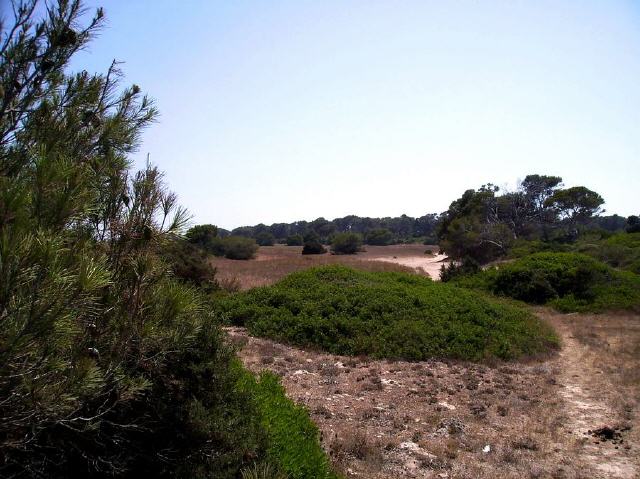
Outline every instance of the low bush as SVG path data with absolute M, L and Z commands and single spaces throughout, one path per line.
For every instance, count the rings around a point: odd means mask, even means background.
M 220 314 L 229 322 L 247 326 L 251 333 L 303 346 L 313 346 L 338 354 L 421 360 L 432 357 L 447 357 L 476 360 L 493 357 L 508 359 L 539 353 L 554 345 L 556 340 L 552 331 L 524 309 L 487 298 L 481 294 L 406 273 L 379 273 L 356 271 L 340 266 L 328 266 L 295 273 L 273 286 L 259 288 L 232 296 L 220 303 Z
M 199 287 L 208 292 L 218 289 L 218 287 L 215 276 L 217 271 L 208 260 L 208 254 L 201 248 L 197 247 L 193 244 L 178 237 L 176 237 L 162 246 L 160 250 L 160 255 L 170 268 L 174 276 L 180 280 Z
M 266 453 L 267 464 L 274 465 L 263 467 L 272 475 L 256 477 L 285 477 L 289 479 L 339 479 L 332 470 L 330 464 L 320 444 L 318 430 L 303 407 L 294 404 L 286 395 L 276 375 L 264 371 L 257 380 L 252 374 L 246 374 L 240 387 L 254 398 L 261 424 L 266 432 L 268 445 Z M 254 477 L 247 472 L 247 477 Z
M 312 240 L 308 241 L 305 241 L 304 246 L 302 250 L 302 255 L 315 254 L 323 254 L 327 252 L 326 248 L 317 240 Z
M 225 257 L 229 259 L 242 260 L 252 259 L 257 251 L 258 246 L 253 239 L 237 236 L 230 236 L 222 239 L 222 245 Z
M 331 243 L 331 251 L 335 254 L 355 254 L 362 249 L 362 236 L 356 233 L 350 233 L 339 233 L 334 236 Z
M 304 242 L 304 240 L 302 236 L 298 234 L 294 234 L 296 235 L 291 235 L 286 238 L 286 245 L 289 246 L 303 246 Z
M 485 289 L 493 293 L 536 304 L 550 304 L 563 311 L 600 311 L 610 309 L 640 309 L 640 277 L 630 272 L 619 271 L 585 254 L 573 253 L 537 253 L 468 277 L 458 278 L 455 282 L 460 286 Z
M 274 235 L 269 232 L 264 232 L 257 234 L 255 238 L 256 242 L 259 246 L 273 246 L 275 243 L 275 239 Z

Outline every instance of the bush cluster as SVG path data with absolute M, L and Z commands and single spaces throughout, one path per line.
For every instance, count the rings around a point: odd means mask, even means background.
M 616 270 L 605 264 L 585 254 L 573 253 L 536 253 L 471 276 L 457 279 L 456 283 L 461 286 L 481 288 L 497 294 L 536 304 L 550 304 L 564 311 L 600 311 L 610 309 L 640 309 L 640 277 L 634 273 Z
M 331 245 L 331 251 L 335 254 L 355 254 L 362 249 L 363 240 L 361 234 L 345 232 L 337 234 L 332 238 Z
M 323 254 L 327 252 L 326 248 L 317 240 L 309 240 L 304 242 L 304 245 L 302 251 L 302 255 L 315 254 Z
M 230 297 L 219 306 L 222 317 L 235 324 L 246 325 L 251 333 L 303 346 L 319 347 L 332 353 L 418 360 L 434 357 L 448 357 L 476 360 L 493 357 L 509 359 L 541 352 L 554 345 L 556 340 L 550 329 L 541 323 L 527 310 L 489 299 L 478 293 L 435 282 L 420 276 L 402 273 L 377 273 L 356 271 L 340 266 L 328 266 L 295 273 L 275 285 L 256 289 Z
M 224 256 L 229 259 L 242 260 L 252 259 L 257 251 L 258 246 L 253 239 L 236 236 L 229 236 L 221 240 L 221 244 Z

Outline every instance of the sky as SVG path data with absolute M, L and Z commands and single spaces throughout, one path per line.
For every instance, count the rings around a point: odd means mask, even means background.
M 211 223 L 224 227 L 345 216 L 414 216 L 443 211 L 466 190 L 490 182 L 511 189 L 530 172 L 563 176 L 566 186 L 585 185 L 604 196 L 608 213 L 640 214 L 640 3 L 636 1 L 343 1 L 226 1 L 108 0 L 86 2 L 89 7 L 104 6 L 108 23 L 97 39 L 75 58 L 71 68 L 105 72 L 113 58 L 124 62 L 125 83 L 136 83 L 155 100 L 161 114 L 158 122 L 147 130 L 134 162 L 141 167 L 148 152 L 196 223 Z

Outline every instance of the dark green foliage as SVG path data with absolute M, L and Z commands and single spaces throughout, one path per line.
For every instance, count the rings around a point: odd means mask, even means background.
M 639 217 L 635 215 L 634 215 L 627 217 L 625 229 L 627 233 L 639 233 L 640 231 L 640 217 Z
M 365 233 L 364 238 L 364 242 L 369 245 L 388 245 L 393 244 L 395 239 L 392 232 L 387 229 L 382 228 L 371 230 Z
M 230 236 L 222 240 L 222 247 L 224 252 L 224 256 L 229 259 L 242 260 L 252 259 L 257 251 L 258 246 L 253 239 L 236 236 Z
M 599 213 L 604 200 L 597 193 L 582 186 L 565 189 L 560 189 L 562 178 L 542 175 L 528 175 L 516 191 L 499 194 L 499 188 L 491 184 L 485 185 L 477 190 L 468 190 L 457 200 L 452 202 L 448 210 L 441 216 L 437 231 L 441 249 L 454 259 L 471 258 L 482 265 L 508 255 L 514 246 L 523 247 L 523 241 L 532 240 L 548 242 L 575 242 L 585 230 L 602 227 L 615 228 L 620 217 L 597 218 L 593 216 Z
M 204 249 L 208 249 L 211 242 L 215 240 L 218 236 L 218 229 L 215 225 L 207 224 L 197 225 L 189 229 L 185 235 L 188 241 Z
M 142 130 L 154 120 L 157 111 L 136 85 L 121 91 L 115 62 L 106 75 L 65 74 L 71 55 L 83 47 L 102 23 L 102 10 L 82 28 L 82 5 L 77 1 L 49 2 L 41 9 L 32 3 L 14 5 L 16 29 L 2 27 L 0 67 L 0 292 L 0 477 L 202 477 L 233 478 L 264 451 L 267 443 L 250 395 L 236 388 L 242 373 L 201 291 L 192 285 L 208 281 L 210 270 L 195 268 L 196 253 L 176 240 L 189 217 L 165 186 L 160 171 L 150 166 L 137 173 L 130 171 L 128 155 L 136 149 Z M 34 21 L 33 11 L 46 13 L 42 22 Z
M 440 270 L 440 280 L 444 282 L 448 282 L 458 277 L 477 273 L 481 270 L 480 265 L 476 261 L 471 258 L 464 258 L 460 263 L 452 262 L 446 266 L 442 263 Z
M 586 253 L 614 267 L 640 274 L 640 232 L 634 233 L 624 233 L 613 235 L 599 242 L 594 247 L 587 249 Z
M 266 231 L 265 231 L 258 234 L 255 239 L 257 244 L 260 246 L 273 246 L 275 243 L 275 239 L 274 235 Z
M 304 242 L 303 236 L 298 234 L 294 234 L 296 235 L 291 235 L 286 238 L 286 242 L 287 246 L 303 246 Z
M 564 311 L 601 311 L 609 309 L 640 309 L 640 277 L 632 273 L 616 270 L 586 255 L 575 253 L 536 253 L 482 272 L 456 281 L 458 285 L 485 289 L 493 293 L 536 304 L 550 304 Z
M 278 242 L 286 243 L 288 237 L 296 235 L 305 236 L 309 233 L 313 233 L 318 241 L 326 243 L 332 234 L 347 232 L 358 233 L 364 235 L 369 231 L 383 229 L 389 230 L 392 235 L 392 240 L 402 243 L 422 242 L 426 244 L 435 244 L 437 240 L 435 234 L 435 230 L 438 219 L 438 214 L 429 214 L 415 218 L 404 215 L 397 217 L 374 218 L 351 215 L 329 221 L 321 217 L 311 221 L 298 221 L 291 223 L 275 223 L 269 226 L 262 224 L 251 226 L 243 226 L 233 230 L 231 234 L 240 236 L 251 237 L 257 239 L 257 235 L 263 232 L 270 232 Z
M 332 353 L 421 360 L 433 357 L 447 357 L 476 360 L 494 357 L 506 359 L 543 352 L 556 343 L 553 333 L 525 309 L 501 303 L 474 292 L 430 280 L 421 276 L 398 273 L 375 273 L 356 271 L 340 266 L 330 266 L 295 273 L 273 286 L 256 289 L 230 297 L 220 305 L 220 314 L 230 322 L 247 326 L 251 333 L 303 346 L 319 347 Z
M 304 242 L 304 246 L 302 250 L 302 255 L 315 254 L 323 254 L 327 252 L 326 248 L 317 240 L 309 240 Z
M 331 247 L 331 251 L 335 254 L 355 254 L 362 249 L 362 236 L 356 233 L 339 233 L 332 238 Z
M 218 289 L 215 277 L 216 271 L 209 261 L 209 256 L 204 250 L 178 237 L 176 237 L 167 241 L 160 250 L 160 254 L 167 263 L 176 278 L 198 287 L 208 292 Z
M 310 419 L 308 413 L 303 407 L 295 405 L 286 395 L 276 375 L 268 372 L 263 372 L 257 381 L 252 375 L 246 374 L 240 388 L 250 393 L 255 399 L 261 423 L 265 430 L 268 438 L 267 461 L 272 464 L 289 479 L 338 479 L 337 475 L 333 473 L 326 456 L 320 445 L 318 429 Z

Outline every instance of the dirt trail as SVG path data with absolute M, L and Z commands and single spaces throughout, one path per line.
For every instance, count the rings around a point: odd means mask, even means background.
M 576 325 L 572 318 L 579 319 L 577 315 L 561 315 L 546 312 L 545 314 L 561 337 L 563 346 L 557 359 L 558 381 L 561 387 L 559 394 L 565 401 L 565 411 L 568 421 L 567 428 L 584 444 L 580 452 L 580 459 L 593 470 L 597 477 L 608 478 L 640 478 L 640 471 L 637 451 L 630 455 L 631 446 L 628 439 L 627 444 L 616 444 L 592 433 L 601 427 L 616 430 L 632 426 L 631 422 L 622 417 L 611 399 L 612 393 L 620 388 L 613 378 L 600 367 L 607 361 L 602 355 L 594 361 L 594 349 L 580 342 L 575 335 L 578 328 L 587 328 L 591 326 L 587 321 L 584 325 Z M 607 320 L 603 316 L 599 320 Z
M 563 341 L 562 352 L 542 361 L 499 364 L 493 366 L 454 361 L 431 360 L 417 363 L 351 358 L 295 348 L 264 339 L 251 337 L 241 328 L 229 328 L 230 337 L 241 346 L 240 358 L 254 373 L 267 368 L 279 375 L 290 398 L 306 406 L 322 434 L 323 445 L 340 471 L 348 478 L 490 478 L 629 479 L 640 478 L 640 427 L 637 416 L 640 403 L 640 315 L 563 315 L 541 307 L 536 313 L 553 325 Z M 611 437 L 596 437 L 588 433 L 604 426 L 610 427 Z

